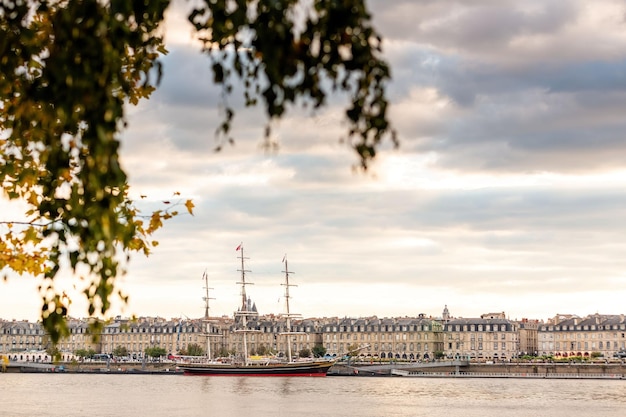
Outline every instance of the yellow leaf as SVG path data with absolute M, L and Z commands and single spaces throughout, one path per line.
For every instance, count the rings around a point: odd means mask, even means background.
M 149 234 L 150 234 L 162 226 L 161 215 L 161 211 L 157 211 L 152 214 L 150 221 L 149 229 L 145 231 L 148 233 Z
M 192 201 L 193 200 L 187 200 L 185 204 L 186 207 L 189 213 L 189 214 L 193 215 L 193 208 L 195 207 Z

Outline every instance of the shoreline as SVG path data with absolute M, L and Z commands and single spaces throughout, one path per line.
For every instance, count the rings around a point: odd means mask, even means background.
M 622 363 L 508 363 L 490 364 L 474 363 L 458 361 L 448 361 L 448 362 L 380 364 L 337 364 L 331 370 L 333 376 L 381 376 L 435 378 L 512 378 L 535 379 L 607 379 L 626 380 L 626 365 Z
M 506 378 L 529 379 L 577 379 L 626 380 L 626 364 L 618 363 L 519 363 L 485 364 L 461 362 L 405 363 L 383 364 L 341 363 L 334 365 L 328 373 L 328 377 L 388 377 L 431 378 Z M 124 375 L 184 375 L 175 363 L 167 364 L 158 363 L 140 364 L 124 364 L 92 364 L 60 363 L 54 364 L 11 362 L 3 367 L 2 372 L 13 373 L 77 374 Z

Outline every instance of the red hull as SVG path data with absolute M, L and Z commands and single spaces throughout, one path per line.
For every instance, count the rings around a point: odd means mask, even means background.
M 309 377 L 322 377 L 326 376 L 329 369 L 335 362 L 322 361 L 324 362 L 300 362 L 281 364 L 257 365 L 242 366 L 230 365 L 194 365 L 180 366 L 179 368 L 187 375 L 218 376 L 259 376 L 266 377 L 270 376 Z

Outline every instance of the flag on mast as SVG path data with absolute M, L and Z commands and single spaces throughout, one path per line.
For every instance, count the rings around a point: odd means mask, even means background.
M 236 251 L 239 251 L 241 249 L 242 245 L 242 242 L 238 247 L 237 245 Z
M 286 259 L 286 254 L 285 254 L 282 260 L 282 263 L 284 263 Z

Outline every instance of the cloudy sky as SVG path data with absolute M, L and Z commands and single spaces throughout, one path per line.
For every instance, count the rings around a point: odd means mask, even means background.
M 211 85 L 208 61 L 200 54 L 180 13 L 172 10 L 166 37 L 170 54 L 163 60 L 165 75 L 161 86 L 151 99 L 130 110 L 130 127 L 123 135 L 122 159 L 135 194 L 149 196 L 141 206 L 147 214 L 176 192 L 195 201 L 195 215 L 175 218 L 155 237 L 161 242 L 149 259 L 135 254 L 122 284 L 130 296 L 130 304 L 120 313 L 169 317 L 200 317 L 204 314 L 202 274 L 209 276 L 212 315 L 232 314 L 239 302 L 237 246 L 243 241 L 251 285 L 247 290 L 262 314 L 283 312 L 282 259 L 286 252 L 293 275 L 292 310 L 307 316 L 440 316 L 445 304 L 454 316 L 475 317 L 483 313 L 504 311 L 512 319 L 531 318 L 546 319 L 557 314 L 626 313 L 626 87 L 626 6 L 622 0 L 490 0 L 458 1 L 444 0 L 370 1 L 374 24 L 384 38 L 384 53 L 392 68 L 393 81 L 388 85 L 392 118 L 402 144 L 397 151 L 386 145 L 367 174 L 352 172 L 357 159 L 338 139 L 347 130 L 342 118 L 346 97 L 334 96 L 330 106 L 314 114 L 296 109 L 274 127 L 274 139 L 281 145 L 277 154 L 267 154 L 260 148 L 265 120 L 261 109 L 239 109 L 234 122 L 235 144 L 216 154 L 214 132 L 219 120 L 220 91 Z M 33 280 L 12 280 L 0 286 L 0 317 L 36 320 L 40 307 Z M 84 308 L 77 299 L 73 316 L 84 316 Z

